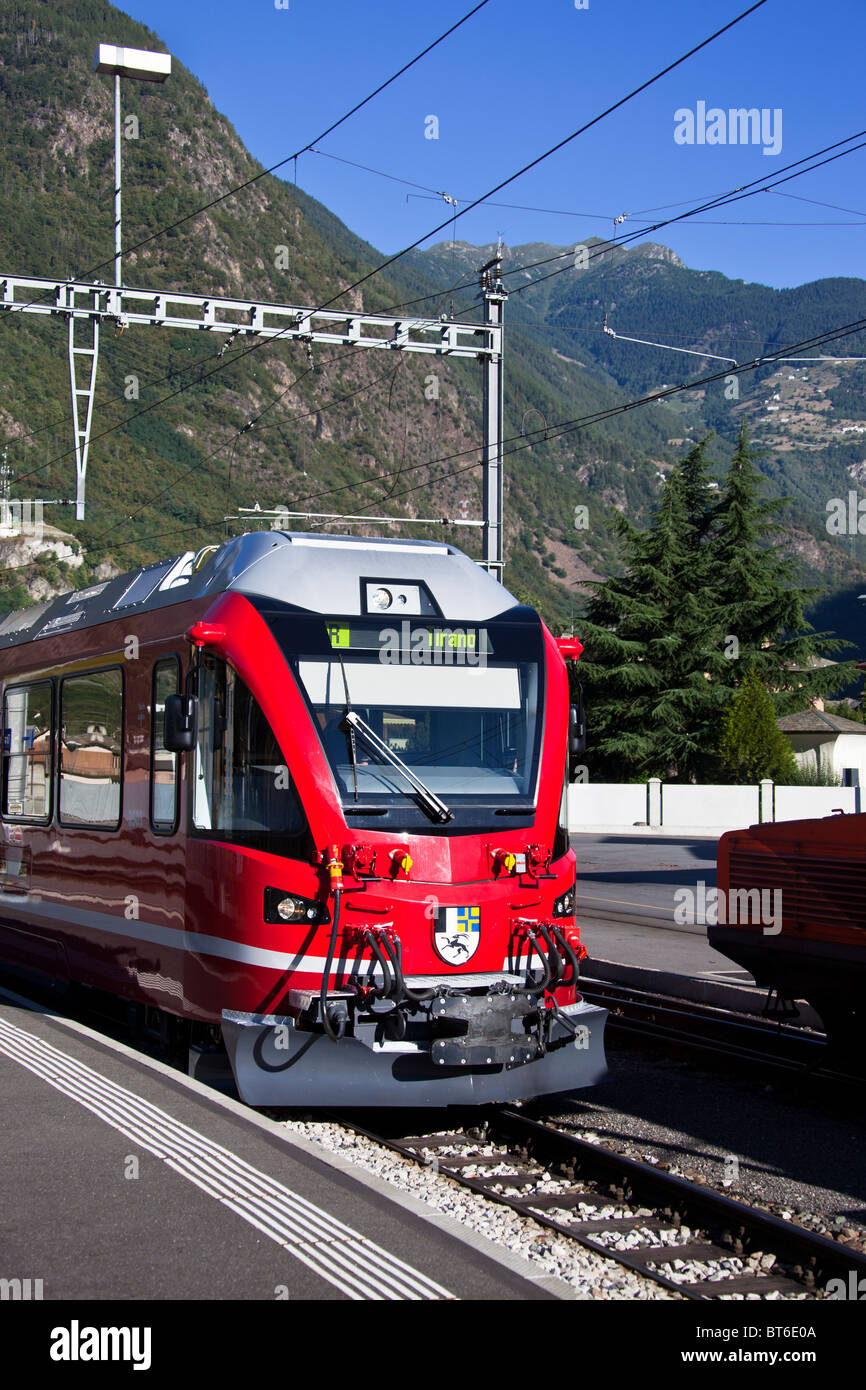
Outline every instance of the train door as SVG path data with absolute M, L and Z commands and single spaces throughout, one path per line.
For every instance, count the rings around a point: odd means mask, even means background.
M 289 763 L 257 699 L 237 670 L 209 652 L 202 659 L 196 683 L 196 734 L 194 748 L 188 753 L 190 785 L 189 836 L 187 860 L 187 921 L 192 941 L 196 932 L 209 939 L 200 959 L 189 962 L 200 983 L 192 989 L 199 1007 L 217 1015 L 226 1007 L 259 1008 L 263 1000 L 263 975 L 254 965 L 271 959 L 280 940 L 264 919 L 264 905 L 268 890 L 312 896 L 317 886 L 311 835 Z

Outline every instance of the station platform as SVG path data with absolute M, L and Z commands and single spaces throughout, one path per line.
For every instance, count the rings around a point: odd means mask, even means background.
M 4 1118 L 0 1149 L 0 1275 L 5 1280 L 29 1280 L 44 1300 L 531 1300 L 575 1297 L 565 1283 L 538 1275 L 534 1266 L 339 1158 L 288 1135 L 280 1124 L 89 1028 L 0 989 L 0 1102 Z

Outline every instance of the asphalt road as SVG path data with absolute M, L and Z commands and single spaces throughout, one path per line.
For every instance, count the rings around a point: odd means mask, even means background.
M 698 894 L 700 881 L 708 889 L 716 885 L 716 841 L 699 840 L 623 837 L 601 834 L 578 834 L 570 837 L 577 856 L 577 898 L 579 915 L 591 918 L 598 909 L 606 915 L 614 912 L 623 918 L 649 916 L 673 919 L 676 889 L 687 888 Z

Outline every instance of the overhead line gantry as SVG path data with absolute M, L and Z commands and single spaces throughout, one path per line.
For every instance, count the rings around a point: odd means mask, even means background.
M 507 295 L 501 282 L 501 253 L 482 268 L 480 276 L 484 313 L 482 323 L 312 308 L 286 304 L 57 279 L 0 274 L 0 311 L 66 318 L 76 477 L 76 520 L 85 519 L 85 484 L 92 425 L 101 329 L 109 328 L 116 334 L 137 325 L 215 333 L 232 342 L 243 339 L 267 339 L 385 351 L 395 351 L 480 361 L 484 371 L 482 461 L 484 472 L 483 566 L 500 578 L 503 564 L 503 481 L 501 448 L 503 432 L 503 307 Z

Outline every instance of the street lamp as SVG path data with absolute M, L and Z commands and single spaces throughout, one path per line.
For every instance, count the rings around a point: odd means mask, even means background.
M 121 156 L 120 77 L 127 77 L 142 81 L 164 82 L 171 71 L 171 56 L 164 53 L 127 48 L 109 44 L 100 44 L 95 57 L 94 67 L 97 72 L 113 74 L 115 79 L 115 142 L 114 149 L 115 171 L 115 283 L 118 289 L 121 285 Z

